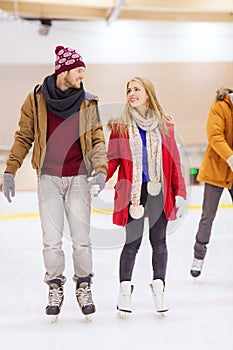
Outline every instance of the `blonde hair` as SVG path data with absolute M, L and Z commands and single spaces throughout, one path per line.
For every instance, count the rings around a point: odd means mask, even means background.
M 126 96 L 130 82 L 137 82 L 144 87 L 145 90 L 148 97 L 149 103 L 147 113 L 152 114 L 157 119 L 160 132 L 166 135 L 167 133 L 167 129 L 166 122 L 171 122 L 171 118 L 165 115 L 163 109 L 160 104 L 156 95 L 154 86 L 152 82 L 145 78 L 139 77 L 135 77 L 126 83 Z M 121 118 L 121 123 L 122 127 L 126 130 L 128 129 L 127 126 L 131 124 L 131 112 L 130 112 L 132 108 L 127 99 Z

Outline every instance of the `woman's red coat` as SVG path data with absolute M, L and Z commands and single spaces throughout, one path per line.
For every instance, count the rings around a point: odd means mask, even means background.
M 119 166 L 118 173 L 117 182 L 113 189 L 115 189 L 114 202 L 113 223 L 120 226 L 125 226 L 128 220 L 128 208 L 130 200 L 132 185 L 132 173 L 133 169 L 132 162 L 132 157 L 130 148 L 128 135 L 125 133 L 119 133 L 120 124 L 116 122 L 112 126 L 108 147 L 108 164 L 107 181 L 111 178 Z M 172 220 L 176 219 L 175 206 L 175 196 L 181 196 L 186 199 L 186 188 L 181 168 L 179 151 L 178 151 L 174 135 L 174 125 L 167 122 L 168 131 L 168 135 L 162 135 L 162 159 L 163 181 L 164 205 L 164 210 L 167 220 Z

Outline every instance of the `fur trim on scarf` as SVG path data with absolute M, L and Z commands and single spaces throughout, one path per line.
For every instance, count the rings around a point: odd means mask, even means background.
M 133 219 L 139 219 L 144 216 L 144 209 L 143 205 L 132 205 L 132 203 L 129 207 L 129 211 L 130 215 Z

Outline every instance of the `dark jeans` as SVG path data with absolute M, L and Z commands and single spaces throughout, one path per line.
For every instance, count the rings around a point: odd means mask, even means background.
M 210 239 L 213 221 L 216 215 L 220 198 L 224 189 L 224 188 L 212 185 L 206 183 L 204 189 L 204 194 L 201 219 L 199 223 L 199 227 L 196 236 L 196 241 L 194 247 L 194 257 L 198 259 L 204 259 L 207 251 L 207 245 Z M 233 202 L 233 186 L 229 191 Z
M 141 204 L 147 209 L 149 220 L 149 237 L 152 248 L 152 257 L 153 279 L 160 279 L 165 280 L 167 261 L 166 229 L 167 223 L 163 208 L 163 195 L 162 190 L 158 196 L 152 196 L 147 193 L 147 184 L 143 182 L 141 192 Z M 136 255 L 141 244 L 144 228 L 144 217 L 137 219 L 133 219 L 130 215 L 126 227 L 126 242 L 123 248 L 120 259 L 120 282 L 125 281 L 130 281 L 132 276 Z

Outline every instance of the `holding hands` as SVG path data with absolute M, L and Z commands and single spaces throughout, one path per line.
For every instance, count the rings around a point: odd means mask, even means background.
M 89 188 L 92 197 L 97 197 L 100 192 L 104 189 L 106 180 L 106 174 L 101 172 L 100 173 L 96 173 L 98 174 L 90 181 L 88 185 L 88 190 Z

